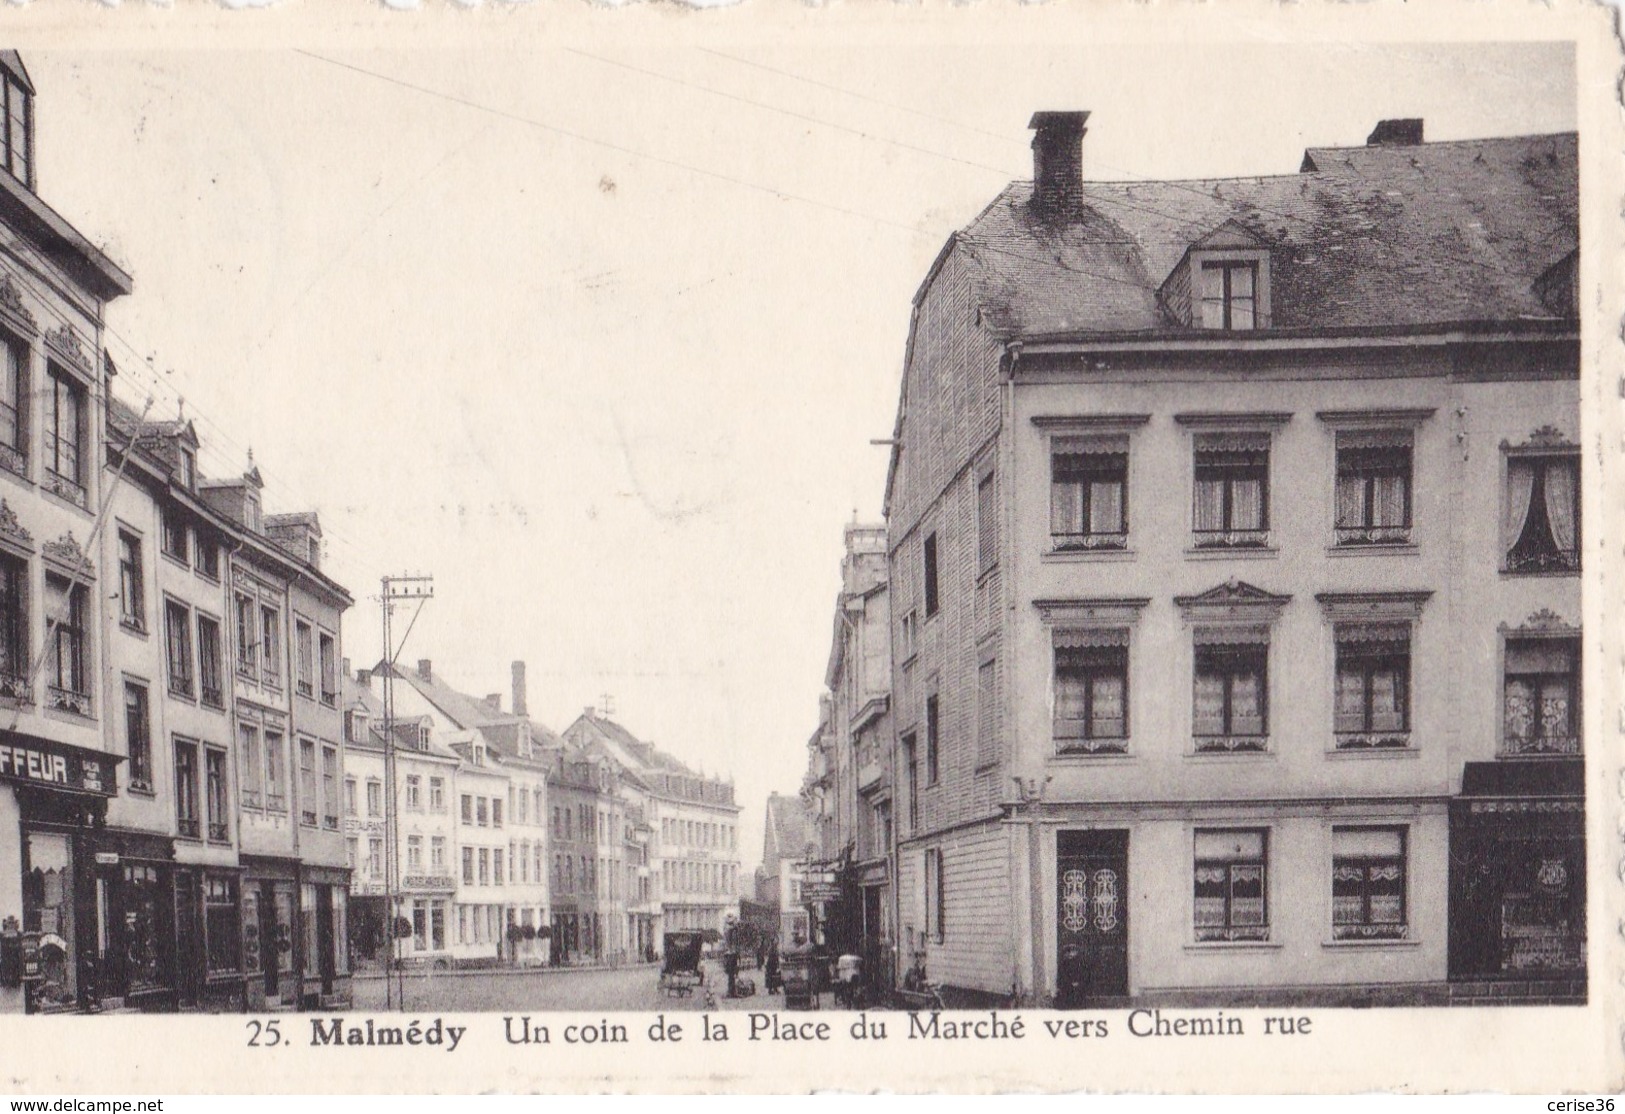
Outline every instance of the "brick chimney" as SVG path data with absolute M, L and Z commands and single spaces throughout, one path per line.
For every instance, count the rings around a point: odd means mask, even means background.
M 1424 118 L 1404 118 L 1402 119 L 1386 119 L 1379 122 L 1366 140 L 1366 146 L 1414 146 L 1423 144 Z
M 526 667 L 524 661 L 514 661 L 511 666 L 512 684 L 512 711 L 515 716 L 524 717 L 528 715 L 528 707 L 526 687 Z
M 1028 125 L 1034 132 L 1032 147 L 1034 158 L 1033 205 L 1045 219 L 1062 220 L 1080 215 L 1083 208 L 1083 182 L 1082 143 L 1090 113 L 1086 111 L 1040 111 L 1034 113 Z
M 431 659 L 419 659 L 417 666 L 417 672 L 420 678 L 427 680 L 432 680 L 432 663 Z

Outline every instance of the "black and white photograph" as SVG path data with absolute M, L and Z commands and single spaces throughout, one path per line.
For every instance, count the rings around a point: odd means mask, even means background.
M 498 1089 L 592 1089 L 570 1070 L 687 1027 L 690 1053 L 750 1079 L 745 1053 L 836 1032 L 823 1057 L 935 1058 L 945 1086 L 984 1090 L 954 1040 L 1024 1044 L 1032 1087 L 1062 1087 L 1053 1054 L 1195 1056 L 1221 1074 L 1230 1036 L 1259 1062 L 1306 1060 L 1252 1089 L 1311 1087 L 1316 1064 L 1361 1061 L 1387 1018 L 1415 1033 L 1514 1032 L 1525 1089 L 1618 1082 L 1618 843 L 1619 615 L 1617 263 L 1617 171 L 1581 121 L 1616 94 L 1594 80 L 1604 24 L 1569 11 L 1536 34 L 1475 40 L 1177 35 L 1093 41 L 1083 21 L 1014 9 L 985 35 L 934 34 L 812 7 L 748 25 L 721 13 L 620 12 L 637 33 L 551 34 L 542 10 L 471 10 L 444 40 L 397 32 L 167 43 L 153 35 L 18 35 L 0 57 L 0 1029 L 139 1038 L 157 1015 L 188 1015 L 208 1048 L 330 1063 L 407 1028 L 532 1074 Z M 418 1072 L 366 1061 L 384 1091 Z

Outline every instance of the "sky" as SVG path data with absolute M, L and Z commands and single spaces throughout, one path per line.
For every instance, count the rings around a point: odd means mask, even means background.
M 885 48 L 809 35 L 785 42 L 587 40 L 539 51 L 464 49 L 24 52 L 35 83 L 39 193 L 134 276 L 135 293 L 110 308 L 108 341 L 123 397 L 197 422 L 206 476 L 241 472 L 252 448 L 270 512 L 317 509 L 325 532 L 325 569 L 355 594 L 343 642 L 354 665 L 379 658 L 379 577 L 431 572 L 436 587 L 401 652 L 471 693 L 508 692 L 510 662 L 526 660 L 531 715 L 558 731 L 607 693 L 619 722 L 694 766 L 735 779 L 746 869 L 759 857 L 765 796 L 799 789 L 828 659 L 844 523 L 878 521 L 892 426 L 912 296 L 949 232 L 969 222 L 1009 180 L 1030 177 L 1028 118 L 1037 109 L 1089 109 L 1084 174 L 1097 180 L 1295 173 L 1305 146 L 1360 145 L 1379 118 L 1423 116 L 1429 140 L 1573 130 L 1576 110 L 1572 58 L 1566 45 L 1085 46 L 1069 42 Z

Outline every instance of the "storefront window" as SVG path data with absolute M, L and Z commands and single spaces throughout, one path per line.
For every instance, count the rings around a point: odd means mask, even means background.
M 432 902 L 431 913 L 431 933 L 430 937 L 432 949 L 436 951 L 445 950 L 445 903 L 441 901 Z
M 333 906 L 334 930 L 335 970 L 340 976 L 350 972 L 349 933 L 347 909 L 347 890 L 341 886 L 333 886 L 331 890 Z
M 318 978 L 321 952 L 318 941 L 317 907 L 318 899 L 318 885 L 311 883 L 301 885 L 300 927 L 304 945 L 304 973 L 307 978 Z
M 24 879 L 23 893 L 24 931 L 40 933 L 40 980 L 33 995 L 31 1008 L 42 1011 L 71 1009 L 76 1005 L 77 985 L 73 896 L 73 855 L 66 835 L 27 832 L 27 874 Z
M 239 971 L 241 967 L 241 939 L 237 880 L 229 877 L 211 876 L 205 880 L 205 928 L 207 940 L 208 971 L 211 975 Z
M 122 921 L 116 925 L 114 945 L 119 951 L 111 958 L 122 962 L 128 994 L 161 988 L 166 982 L 162 969 L 159 940 L 160 912 L 164 903 L 159 870 L 153 866 L 126 864 L 123 869 Z

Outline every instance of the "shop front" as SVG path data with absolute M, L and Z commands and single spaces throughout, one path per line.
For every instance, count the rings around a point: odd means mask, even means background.
M 96 917 L 94 968 L 97 977 L 95 993 L 103 1009 L 169 1012 L 178 1009 L 179 953 L 174 904 L 174 844 L 170 838 L 149 833 L 103 830 L 88 835 L 86 844 L 91 853 Z
M 242 888 L 242 969 L 247 981 L 246 992 L 250 1010 L 297 1009 L 300 1000 L 301 978 L 298 916 L 301 910 L 300 865 L 297 860 L 243 856 Z
M 1586 913 L 1583 762 L 1576 760 L 1467 763 L 1461 795 L 1452 802 L 1450 824 L 1450 930 L 1449 970 L 1452 981 L 1539 982 L 1562 985 L 1567 995 L 1584 997 L 1586 973 Z
M 102 752 L 17 733 L 0 733 L 0 782 L 9 783 L 9 791 L 0 790 L 0 825 L 19 831 L 20 856 L 1 875 L 17 878 L 17 891 L 0 894 L 0 948 L 7 953 L 0 967 L 7 985 L 0 997 L 4 1008 L 39 1013 L 102 1009 L 102 958 L 112 950 L 108 932 L 114 915 L 97 875 L 98 838 L 104 831 L 108 798 L 116 792 L 115 767 L 120 758 Z
M 300 1003 L 303 1009 L 344 1009 L 351 1005 L 351 978 L 348 943 L 348 908 L 349 872 L 348 868 L 305 865 L 301 872 L 300 928 L 303 981 Z

